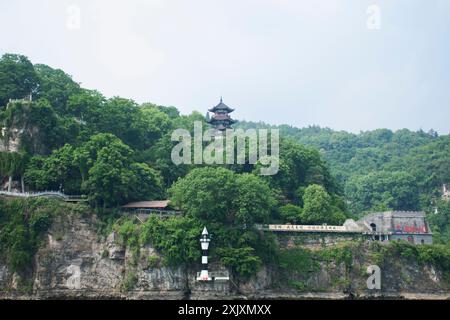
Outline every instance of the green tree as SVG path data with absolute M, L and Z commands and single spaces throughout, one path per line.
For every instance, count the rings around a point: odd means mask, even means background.
M 31 164 L 26 168 L 25 177 L 26 182 L 36 190 L 60 190 L 70 194 L 79 194 L 81 186 L 81 178 L 79 170 L 74 161 L 75 151 L 74 147 L 66 143 L 62 148 L 54 151 L 50 156 L 43 158 L 45 157 L 36 156 L 31 159 Z
M 52 189 L 52 184 L 51 178 L 44 169 L 46 157 L 37 155 L 31 158 L 26 168 L 24 176 L 25 183 L 29 186 L 31 190 L 47 190 Z
M 189 169 L 190 165 L 183 164 L 177 165 L 174 164 L 171 159 L 171 153 L 172 149 L 176 144 L 178 142 L 172 142 L 170 134 L 163 135 L 163 137 L 156 141 L 154 145 L 148 149 L 141 151 L 137 157 L 138 161 L 146 162 L 159 171 L 160 171 L 163 178 L 164 185 L 169 188 L 177 179 L 186 175 Z
M 132 127 L 135 131 L 138 136 L 139 143 L 135 143 L 136 147 L 140 149 L 148 148 L 154 145 L 158 139 L 159 139 L 165 134 L 169 132 L 169 130 L 172 126 L 172 122 L 167 114 L 154 107 L 146 105 L 140 106 L 140 108 L 135 119 L 133 121 Z
M 418 189 L 416 179 L 411 174 L 404 172 L 388 172 L 382 171 L 380 172 L 375 172 L 360 176 L 356 176 L 349 180 L 347 184 L 346 191 L 347 197 L 352 200 L 350 207 L 355 214 L 371 210 L 417 210 L 419 205 Z
M 332 199 L 328 193 L 326 192 L 325 188 L 319 185 L 312 184 L 306 188 L 304 193 L 303 200 L 304 205 L 303 210 L 301 216 L 301 220 L 303 223 L 314 224 L 319 224 L 324 223 L 333 224 L 341 222 L 342 218 L 345 218 L 345 216 L 335 208 L 333 207 L 332 203 Z
M 227 223 L 237 225 L 252 223 L 260 223 L 267 220 L 276 202 L 268 185 L 262 179 L 251 174 L 238 175 L 230 170 L 223 168 L 204 167 L 194 169 L 185 177 L 177 181 L 169 190 L 172 201 L 186 213 L 204 222 L 213 221 L 224 224 Z
M 0 60 L 0 107 L 4 106 L 8 103 L 9 99 L 21 99 L 36 91 L 38 84 L 38 77 L 32 64 L 25 56 L 13 54 L 4 54 Z
M 166 265 L 175 266 L 186 266 L 198 260 L 201 254 L 198 241 L 202 228 L 200 224 L 195 220 L 189 217 L 174 217 L 162 220 L 155 216 L 151 216 L 142 226 L 142 231 L 140 235 L 140 239 L 141 243 L 152 243 L 155 248 L 164 255 Z
M 110 207 L 116 206 L 131 200 L 154 199 L 158 198 L 163 195 L 162 184 L 160 174 L 155 170 L 144 163 L 133 162 L 133 150 L 112 134 L 99 134 L 91 137 L 91 139 L 75 150 L 72 163 L 78 167 L 82 180 L 82 189 L 88 193 L 90 198 L 97 206 Z
M 146 164 L 144 163 L 132 163 L 130 166 L 132 176 L 132 180 L 129 186 L 130 187 L 128 200 L 152 200 L 150 199 L 157 200 L 162 199 L 164 194 L 163 190 L 162 179 L 160 173 Z
M 288 204 L 284 206 L 283 206 L 279 209 L 281 218 L 286 222 L 292 223 L 294 224 L 298 222 L 301 219 L 302 215 L 302 208 L 292 204 Z
M 100 120 L 106 98 L 102 94 L 97 91 L 93 90 L 82 89 L 79 93 L 69 96 L 67 103 L 67 109 L 70 114 L 85 122 L 89 126 L 91 133 L 98 133 L 97 126 Z
M 251 247 L 243 247 L 239 248 L 222 248 L 218 249 L 218 255 L 220 256 L 220 260 L 223 265 L 231 269 L 232 273 L 240 275 L 244 277 L 248 277 L 255 273 L 255 270 L 258 270 L 262 263 L 261 259 L 255 254 L 255 250 Z
M 450 201 L 447 201 L 439 199 L 436 204 L 437 213 L 429 214 L 427 217 L 428 221 L 430 222 L 433 234 L 433 242 L 437 243 L 450 244 Z
M 98 151 L 97 158 L 95 162 L 88 172 L 89 177 L 84 185 L 84 189 L 88 192 L 90 199 L 94 201 L 98 206 L 109 207 L 115 206 L 124 203 L 129 196 L 130 185 L 133 180 L 133 172 L 129 169 L 130 163 L 131 149 L 119 140 L 114 142 Z
M 232 203 L 232 207 L 236 208 L 235 219 L 235 223 L 238 224 L 252 225 L 255 223 L 267 223 L 271 213 L 277 203 L 267 183 L 266 183 L 258 177 L 252 174 L 245 173 L 235 175 L 235 191 Z
M 44 98 L 49 102 L 58 115 L 65 115 L 70 111 L 67 107 L 67 103 L 70 96 L 76 94 L 80 93 L 81 90 L 79 84 L 73 81 L 72 78 L 63 71 L 59 69 L 55 69 L 43 64 L 36 64 L 34 68 L 38 76 L 39 82 L 37 93 L 37 98 Z
M 83 182 L 87 179 L 88 171 L 94 164 L 97 159 L 98 152 L 104 148 L 108 148 L 109 146 L 114 144 L 119 146 L 122 142 L 117 137 L 112 134 L 106 133 L 103 133 L 92 136 L 88 142 L 86 142 L 81 146 L 74 151 L 74 162 L 79 168 L 82 179 Z
M 278 174 L 269 177 L 269 180 L 274 187 L 281 189 L 288 199 L 298 201 L 296 197 L 296 191 L 301 187 L 305 187 L 311 184 L 319 184 L 323 186 L 330 192 L 336 192 L 337 188 L 336 184 L 329 171 L 326 165 L 321 158 L 320 154 L 316 150 L 298 144 L 289 139 L 283 139 L 280 143 L 280 153 L 279 170 Z

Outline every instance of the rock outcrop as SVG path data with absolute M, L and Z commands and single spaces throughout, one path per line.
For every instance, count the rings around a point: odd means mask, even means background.
M 68 215 L 55 220 L 49 231 L 43 244 L 35 256 L 33 270 L 28 274 L 11 273 L 5 265 L 0 262 L 0 298 L 7 299 L 172 299 L 210 299 L 219 298 L 232 299 L 261 298 L 265 299 L 280 298 L 336 298 L 386 296 L 413 298 L 449 298 L 450 294 L 442 283 L 442 274 L 432 266 L 419 267 L 414 264 L 409 265 L 396 263 L 389 269 L 384 272 L 382 290 L 372 291 L 365 289 L 367 276 L 361 273 L 368 261 L 360 257 L 354 261 L 355 267 L 353 271 L 347 270 L 344 264 L 322 266 L 318 271 L 301 277 L 307 286 L 308 290 L 298 290 L 283 284 L 282 277 L 275 267 L 265 266 L 250 280 L 244 281 L 233 278 L 229 282 L 201 283 L 195 281 L 196 270 L 166 267 L 157 262 L 148 263 L 151 256 L 158 260 L 159 255 L 150 245 L 141 248 L 138 257 L 121 245 L 114 232 L 105 239 L 99 237 L 94 227 L 96 223 L 96 216 Z M 332 280 L 343 276 L 347 282 L 343 285 L 334 285 Z M 27 282 L 28 288 L 20 288 Z

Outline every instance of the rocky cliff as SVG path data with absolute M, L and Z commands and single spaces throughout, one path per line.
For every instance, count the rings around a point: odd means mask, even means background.
M 95 215 L 65 215 L 55 219 L 46 235 L 43 243 L 34 257 L 34 265 L 29 271 L 21 274 L 10 272 L 7 266 L 0 262 L 0 298 L 7 299 L 176 299 L 251 298 L 335 298 L 389 296 L 411 298 L 435 297 L 442 298 L 450 298 L 447 282 L 443 279 L 446 272 L 433 265 L 420 263 L 405 259 L 392 259 L 387 256 L 381 262 L 378 256 L 369 250 L 370 244 L 360 243 L 350 260 L 333 256 L 334 252 L 326 259 L 318 259 L 316 255 L 310 254 L 306 259 L 312 264 L 297 268 L 265 266 L 252 279 L 244 281 L 233 277 L 231 282 L 209 284 L 195 282 L 196 270 L 164 267 L 159 262 L 149 263 L 148 256 L 159 256 L 151 246 L 142 247 L 138 260 L 129 250 L 120 244 L 114 233 L 103 239 L 98 234 L 95 228 L 97 221 Z M 382 264 L 382 290 L 368 290 L 366 284 L 367 276 L 366 267 L 376 261 Z

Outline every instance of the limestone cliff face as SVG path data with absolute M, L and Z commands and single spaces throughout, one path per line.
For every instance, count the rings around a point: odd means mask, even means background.
M 37 299 L 177 299 L 185 298 L 194 299 L 235 298 L 345 298 L 352 294 L 359 296 L 388 295 L 412 298 L 429 297 L 449 297 L 448 291 L 442 285 L 442 274 L 431 266 L 420 268 L 415 265 L 398 265 L 384 273 L 382 291 L 371 291 L 366 289 L 365 283 L 367 276 L 346 269 L 343 264 L 322 266 L 318 272 L 302 276 L 309 289 L 305 290 L 288 289 L 282 282 L 280 273 L 273 267 L 263 267 L 253 279 L 243 282 L 233 278 L 231 282 L 210 284 L 195 282 L 195 270 L 188 270 L 181 268 L 169 268 L 158 265 L 149 265 L 148 256 L 158 256 L 154 249 L 150 246 L 143 247 L 137 260 L 129 250 L 121 246 L 113 233 L 107 239 L 101 240 L 95 230 L 96 217 L 74 215 L 67 215 L 56 220 L 49 231 L 45 242 L 36 255 L 33 269 L 26 277 L 29 284 L 28 291 L 19 286 L 21 276 L 11 273 L 5 265 L 0 262 L 0 298 Z M 347 279 L 345 286 L 333 283 L 337 276 Z M 367 259 L 361 258 L 354 261 L 356 265 L 361 264 L 361 270 L 368 263 Z
M 36 116 L 33 116 L 33 110 L 37 111 L 36 104 L 28 99 L 20 99 L 18 100 L 11 100 L 6 107 L 6 118 L 0 121 L 0 152 L 19 152 L 21 148 L 24 148 L 29 152 L 33 154 L 45 154 L 50 152 L 48 142 L 42 132 L 41 124 L 36 120 Z
M 1 129 L 0 134 L 0 152 L 18 152 L 19 150 L 21 139 L 23 134 L 25 130 L 25 126 L 22 120 L 16 119 L 15 120 L 13 116 L 8 126 L 6 125 L 5 121 L 1 122 L 0 125 Z M 16 104 L 20 104 L 26 110 L 28 110 L 28 103 L 24 103 L 24 101 L 16 101 L 12 103 L 11 102 L 7 105 L 6 109 L 12 108 Z M 17 118 L 21 118 L 20 116 Z

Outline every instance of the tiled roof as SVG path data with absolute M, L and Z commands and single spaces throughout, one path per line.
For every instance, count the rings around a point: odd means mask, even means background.
M 225 104 L 223 102 L 221 97 L 220 103 L 214 107 L 208 110 L 211 112 L 215 112 L 219 110 L 224 110 L 230 113 L 234 111 L 235 110 L 229 107 Z
M 131 202 L 121 207 L 126 208 L 156 208 L 154 209 L 161 208 L 166 208 L 168 205 L 170 201 L 171 200 L 163 200 L 159 201 L 145 201 Z

